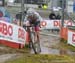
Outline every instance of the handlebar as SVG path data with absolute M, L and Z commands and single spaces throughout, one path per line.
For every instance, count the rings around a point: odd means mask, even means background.
M 29 29 L 34 26 L 33 25 L 29 26 L 23 25 L 23 27 L 27 32 L 31 30 Z

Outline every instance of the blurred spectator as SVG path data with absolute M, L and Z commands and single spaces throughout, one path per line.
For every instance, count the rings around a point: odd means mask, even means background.
M 22 12 L 20 12 L 16 14 L 16 19 L 17 19 L 21 20 L 22 18 Z M 26 15 L 26 11 L 24 11 L 24 17 Z
M 56 19 L 56 16 L 54 12 L 52 12 L 51 14 L 50 12 L 49 19 L 53 19 L 52 20 Z
M 42 7 L 43 9 L 47 9 L 48 7 L 46 4 L 42 4 Z
M 38 8 L 42 8 L 42 5 L 38 5 Z
M 21 25 L 22 21 L 21 23 L 22 17 L 22 12 L 18 12 L 20 13 L 17 13 L 15 17 L 16 17 L 15 23 L 16 21 L 17 23 L 17 25 Z M 24 17 L 26 15 L 26 11 L 24 11 Z
M 10 14 L 4 7 L 0 7 L 0 20 L 3 20 L 7 22 L 12 23 L 13 20 Z
M 59 14 L 56 16 L 56 20 L 57 18 L 58 20 L 62 18 L 61 17 Z
M 16 13 L 16 19 L 21 20 L 22 18 L 22 13 L 20 11 L 17 15 Z

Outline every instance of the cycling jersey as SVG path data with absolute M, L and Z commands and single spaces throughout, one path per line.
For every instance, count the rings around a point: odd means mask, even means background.
M 38 26 L 39 25 L 41 20 L 38 18 L 40 17 L 35 14 L 34 17 L 32 14 L 32 17 L 28 17 L 31 15 L 26 15 L 25 18 L 24 22 L 25 20 L 25 22 L 27 21 L 31 22 L 29 23 L 35 25 L 33 26 Z
M 26 23 L 28 20 L 31 26 L 32 23 L 35 29 L 35 31 L 39 31 L 39 29 L 40 21 L 41 21 L 37 15 L 35 14 L 36 15 L 31 18 L 30 19 L 29 15 L 26 15 L 24 22 L 25 21 Z

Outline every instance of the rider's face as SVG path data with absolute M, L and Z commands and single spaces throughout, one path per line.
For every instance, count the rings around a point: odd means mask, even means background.
M 31 19 L 34 17 L 30 16 L 27 18 Z
M 34 15 L 32 16 L 27 17 L 33 21 L 36 21 L 36 19 Z

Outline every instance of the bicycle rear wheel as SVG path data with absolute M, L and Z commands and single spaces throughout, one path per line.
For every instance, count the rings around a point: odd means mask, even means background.
M 42 52 L 41 51 L 40 43 L 39 42 L 35 42 L 37 43 L 34 43 L 35 48 L 37 52 L 38 53 Z

